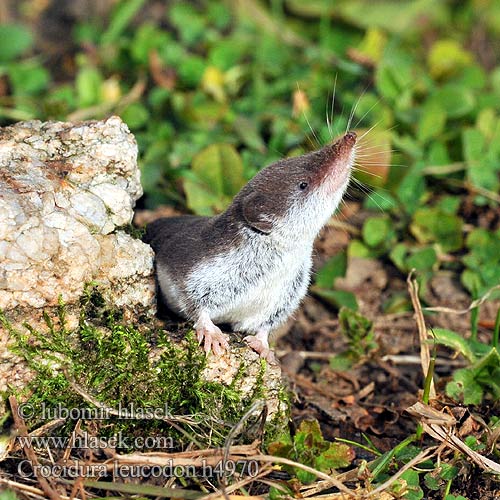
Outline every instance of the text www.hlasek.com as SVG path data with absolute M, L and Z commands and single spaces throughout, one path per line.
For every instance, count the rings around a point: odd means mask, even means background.
M 64 449 L 69 446 L 78 449 L 107 449 L 111 448 L 128 449 L 147 449 L 151 450 L 160 449 L 170 449 L 174 448 L 174 441 L 171 437 L 159 436 L 138 436 L 132 437 L 124 435 L 120 432 L 110 437 L 99 437 L 83 432 L 82 434 L 74 437 L 58 436 L 18 436 L 17 441 L 21 447 L 48 448 Z
M 237 474 L 241 477 L 256 477 L 259 471 L 259 463 L 255 460 L 221 460 L 215 463 L 211 463 L 204 458 L 196 464 L 186 464 L 182 465 L 176 464 L 174 459 L 169 459 L 164 464 L 143 465 L 121 464 L 115 461 L 110 463 L 92 464 L 76 461 L 65 464 L 33 464 L 28 460 L 21 461 L 18 465 L 18 472 L 21 477 L 28 478 L 37 477 L 75 479 L 79 477 L 90 478 L 99 478 L 111 473 L 114 477 L 127 478 L 219 478 L 233 476 Z

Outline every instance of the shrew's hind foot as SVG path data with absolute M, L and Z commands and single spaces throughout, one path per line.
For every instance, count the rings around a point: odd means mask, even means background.
M 222 354 L 229 349 L 229 344 L 225 336 L 222 332 L 211 320 L 207 313 L 201 313 L 197 321 L 194 326 L 196 331 L 197 339 L 199 344 L 204 344 L 204 350 L 208 355 L 211 351 L 217 356 Z
M 260 331 L 255 335 L 251 335 L 244 337 L 244 341 L 255 351 L 264 359 L 271 364 L 278 364 L 275 356 L 273 351 L 269 347 L 268 339 L 269 331 Z

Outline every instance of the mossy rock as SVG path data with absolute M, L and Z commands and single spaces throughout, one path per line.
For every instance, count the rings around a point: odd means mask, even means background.
M 99 294 L 93 292 L 85 295 L 78 323 L 69 327 L 66 307 L 61 303 L 54 317 L 44 313 L 44 328 L 25 325 L 23 330 L 14 327 L 4 315 L 0 316 L 4 329 L 9 333 L 11 353 L 22 358 L 31 379 L 15 391 L 17 398 L 29 405 L 30 413 L 27 423 L 31 429 L 46 423 L 42 415 L 49 410 L 52 418 L 62 409 L 88 409 L 100 406 L 108 411 L 106 420 L 86 422 L 97 435 L 121 432 L 127 435 L 169 435 L 180 449 L 192 441 L 200 446 L 222 446 L 231 429 L 245 416 L 246 421 L 240 437 L 243 442 L 263 437 L 255 434 L 258 425 L 253 425 L 262 415 L 266 420 L 266 433 L 270 437 L 286 422 L 288 415 L 287 392 L 283 385 L 279 366 L 268 364 L 242 342 L 233 341 L 229 350 L 222 356 L 206 355 L 197 343 L 193 332 L 189 332 L 178 341 L 174 341 L 158 320 L 147 318 L 134 322 L 126 321 L 120 311 L 108 309 Z M 156 418 L 121 418 L 116 409 L 155 412 Z M 70 417 L 64 424 L 65 431 L 70 433 L 76 423 Z

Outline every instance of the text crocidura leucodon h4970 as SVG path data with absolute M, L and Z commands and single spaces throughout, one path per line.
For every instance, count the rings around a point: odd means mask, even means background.
M 296 309 L 306 294 L 311 274 L 313 243 L 320 230 L 337 208 L 348 185 L 355 154 L 356 133 L 349 132 L 335 142 L 316 151 L 298 157 L 283 159 L 266 167 L 242 188 L 225 212 L 212 217 L 184 216 L 159 219 L 148 225 L 144 240 L 152 246 L 156 255 L 156 268 L 158 285 L 169 308 L 194 323 L 199 343 L 203 342 L 205 351 L 220 355 L 228 346 L 227 339 L 216 324 L 229 323 L 233 330 L 247 333 L 246 342 L 263 357 L 271 361 L 275 359 L 268 343 L 269 333 L 285 322 Z

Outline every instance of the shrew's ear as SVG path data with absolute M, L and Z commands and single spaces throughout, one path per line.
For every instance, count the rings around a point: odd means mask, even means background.
M 242 213 L 245 220 L 250 227 L 264 234 L 270 234 L 273 228 L 273 223 L 271 217 L 272 212 L 271 201 L 268 197 L 260 193 L 253 192 L 244 198 L 242 204 Z

